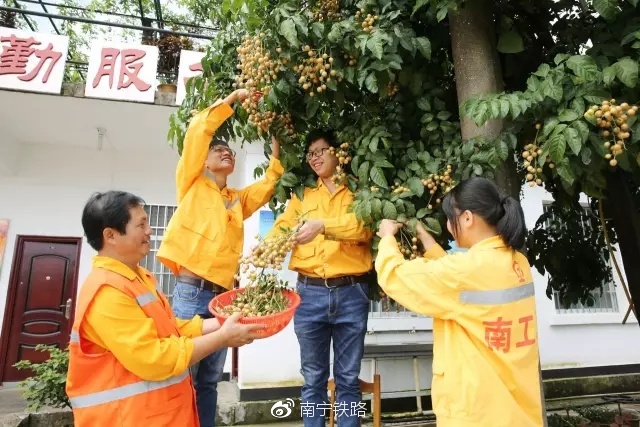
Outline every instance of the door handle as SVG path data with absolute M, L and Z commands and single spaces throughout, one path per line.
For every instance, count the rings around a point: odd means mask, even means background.
M 60 305 L 60 308 L 64 308 L 64 315 L 67 320 L 71 319 L 70 318 L 71 310 L 71 306 L 72 300 L 73 299 L 69 298 L 66 303 L 67 304 Z

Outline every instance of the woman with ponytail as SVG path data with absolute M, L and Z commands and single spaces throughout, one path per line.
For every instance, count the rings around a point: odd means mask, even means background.
M 433 318 L 434 350 L 432 389 L 432 401 L 438 427 L 539 427 L 545 425 L 540 382 L 537 325 L 533 280 L 529 263 L 522 253 L 527 232 L 522 208 L 517 200 L 502 193 L 495 184 L 485 178 L 471 178 L 460 183 L 443 199 L 443 209 L 447 218 L 447 227 L 459 248 L 468 248 L 466 252 L 447 254 L 420 224 L 416 234 L 426 251 L 423 258 L 406 261 L 400 251 L 394 236 L 403 225 L 391 220 L 382 220 L 378 233 L 381 238 L 375 263 L 379 284 L 388 296 L 410 310 Z

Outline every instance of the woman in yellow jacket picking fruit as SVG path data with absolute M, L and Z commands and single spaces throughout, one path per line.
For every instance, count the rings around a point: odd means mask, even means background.
M 410 310 L 433 317 L 434 349 L 432 396 L 438 427 L 541 427 L 544 419 L 539 371 L 539 360 L 534 286 L 529 263 L 520 250 L 525 244 L 526 228 L 522 208 L 514 198 L 502 194 L 492 182 L 483 178 L 471 178 L 460 183 L 443 199 L 443 209 L 448 220 L 446 226 L 460 248 L 468 248 L 468 252 L 447 254 L 420 224 L 417 229 L 417 236 L 426 250 L 423 258 L 406 261 L 400 252 L 394 236 L 403 224 L 384 219 L 379 227 L 378 235 L 381 239 L 375 264 L 380 285 L 389 297 Z

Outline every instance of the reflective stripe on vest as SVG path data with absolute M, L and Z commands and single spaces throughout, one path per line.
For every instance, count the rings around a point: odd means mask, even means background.
M 464 303 L 482 305 L 498 305 L 511 303 L 534 296 L 534 284 L 531 282 L 517 287 L 499 290 L 474 290 L 462 291 L 460 294 L 460 302 Z
M 160 381 L 142 381 L 119 387 L 78 397 L 70 398 L 70 403 L 73 408 L 77 409 L 104 404 L 132 397 L 137 395 L 172 386 L 178 384 L 187 378 L 189 374 L 189 369 L 176 376 Z

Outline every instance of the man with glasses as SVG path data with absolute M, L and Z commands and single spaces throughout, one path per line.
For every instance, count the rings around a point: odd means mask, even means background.
M 185 136 L 183 152 L 177 166 L 176 179 L 178 207 L 168 225 L 156 257 L 176 276 L 172 308 L 177 318 L 189 319 L 196 315 L 209 319 L 208 303 L 217 295 L 233 288 L 234 281 L 243 247 L 244 236 L 243 221 L 268 202 L 274 193 L 275 185 L 284 171 L 279 159 L 280 143 L 272 136 L 272 154 L 264 179 L 240 190 L 227 188 L 227 178 L 234 171 L 236 154 L 226 142 L 214 136 L 215 131 L 235 112 L 231 106 L 246 99 L 250 95 L 246 89 L 239 89 L 193 117 Z M 214 427 L 217 407 L 217 384 L 221 381 L 228 348 L 223 348 L 205 358 L 191 368 L 195 387 L 200 426 L 205 427 Z
M 344 184 L 337 185 L 332 182 L 333 173 L 339 163 L 335 153 L 340 145 L 331 131 L 312 131 L 306 138 L 306 158 L 312 170 L 318 177 L 316 188 L 305 188 L 302 201 L 293 195 L 285 211 L 278 217 L 266 238 L 276 237 L 282 227 L 295 227 L 298 222 L 304 221 L 296 236 L 297 244 L 291 254 L 289 269 L 298 272 L 297 289 L 301 297 L 301 303 L 294 316 L 294 330 L 299 342 L 304 384 L 302 388 L 301 405 L 309 410 L 303 410 L 304 427 L 324 427 L 327 401 L 327 384 L 330 373 L 330 352 L 332 339 L 334 352 L 333 371 L 337 391 L 336 410 L 339 427 L 359 427 L 363 411 L 359 381 L 369 309 L 368 279 L 372 266 L 371 246 L 372 231 L 363 225 L 349 209 L 354 195 Z

